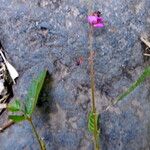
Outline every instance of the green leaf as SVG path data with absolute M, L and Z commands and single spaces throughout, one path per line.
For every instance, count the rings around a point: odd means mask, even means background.
M 134 90 L 142 83 L 143 83 L 146 78 L 149 77 L 150 77 L 150 67 L 147 67 L 143 72 L 139 78 L 129 87 L 127 91 L 122 94 L 115 100 L 113 104 L 115 104 L 119 101 L 126 97 L 127 96 Z
M 96 115 L 96 123 L 98 127 L 99 121 L 99 115 L 95 114 L 92 112 L 89 113 L 88 122 L 88 130 L 93 133 L 94 133 L 95 128 L 94 130 L 95 126 L 94 128 L 94 118 L 95 116 L 93 115 Z M 97 131 L 98 133 L 98 128 Z
M 36 106 L 39 96 L 45 80 L 47 72 L 45 69 L 44 71 L 40 73 L 40 74 L 37 78 L 37 79 L 32 81 L 31 87 L 29 89 L 25 104 L 26 110 L 25 110 L 27 115 L 31 116 L 31 115 L 33 112 Z
M 19 100 L 16 100 L 12 102 L 13 103 L 8 104 L 7 109 L 11 112 L 16 112 L 20 111 L 21 108 L 21 104 Z
M 10 119 L 13 121 L 17 123 L 22 121 L 26 120 L 26 117 L 23 115 L 10 115 L 9 118 Z

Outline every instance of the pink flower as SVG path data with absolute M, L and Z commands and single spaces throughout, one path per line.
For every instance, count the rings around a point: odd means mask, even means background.
M 100 17 L 100 14 L 97 14 L 101 12 L 94 12 L 93 15 L 89 16 L 88 17 L 88 21 L 92 26 L 96 28 L 100 28 L 104 27 L 104 21 L 102 17 Z

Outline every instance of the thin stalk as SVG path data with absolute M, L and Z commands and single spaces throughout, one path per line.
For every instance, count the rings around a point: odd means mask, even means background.
M 38 142 L 40 146 L 40 149 L 42 150 L 46 150 L 45 147 L 44 147 L 40 137 L 39 136 L 34 125 L 32 121 L 32 118 L 29 118 L 28 120 L 30 124 L 32 127 L 32 129 L 35 135 Z
M 90 55 L 89 62 L 90 68 L 90 72 L 91 88 L 92 104 L 91 108 L 92 106 L 92 110 L 94 117 L 94 144 L 95 150 L 99 150 L 100 149 L 99 144 L 98 135 L 99 137 L 98 133 L 97 120 L 96 104 L 95 103 L 95 83 L 94 68 L 94 64 L 93 59 L 94 55 L 93 46 L 93 29 L 90 25 L 89 39 L 89 43 Z
M 89 62 L 90 68 L 90 72 L 91 88 L 91 94 L 92 98 L 91 100 L 92 106 L 91 105 L 92 109 L 92 110 L 94 117 L 94 144 L 95 150 L 100 150 L 98 136 L 99 136 L 97 124 L 97 114 L 96 110 L 95 95 L 95 83 L 94 68 L 94 64 L 93 59 L 94 55 L 93 46 L 93 29 L 91 25 L 89 28 L 89 45 L 90 55 Z M 92 10 L 92 0 L 89 0 L 88 5 L 89 6 L 88 10 L 88 14 L 90 15 Z
M 94 65 L 93 58 L 94 54 L 93 47 L 93 30 L 92 26 L 89 26 L 89 45 L 90 55 L 89 59 L 90 71 L 91 87 L 92 102 L 92 109 L 93 113 L 96 112 L 95 101 L 95 93 L 94 95 L 95 91 L 94 93 L 95 89 L 94 72 Z M 87 13 L 91 13 L 92 3 L 92 2 L 93 1 L 89 0 L 89 7 L 88 11 L 90 11 Z
M 92 109 L 93 113 L 96 113 L 95 98 L 95 83 L 94 70 L 94 64 L 92 56 L 93 58 L 92 54 L 93 55 L 91 50 L 90 55 L 91 55 L 90 58 L 91 56 L 90 65 L 90 76 L 91 84 L 91 88 L 92 102 Z
M 95 83 L 94 70 L 93 55 L 92 57 L 93 53 L 91 50 L 90 56 L 91 54 L 90 58 L 91 56 L 90 65 L 90 72 L 91 84 L 91 88 L 92 102 L 92 110 L 94 117 L 94 144 L 95 150 L 99 150 L 100 149 L 99 145 L 99 141 L 98 138 L 99 140 L 98 135 L 99 137 L 98 133 L 97 120 L 97 116 L 95 102 Z

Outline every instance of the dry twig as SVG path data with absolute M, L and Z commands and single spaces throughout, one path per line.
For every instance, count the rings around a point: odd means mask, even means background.
M 8 122 L 1 127 L 0 128 L 0 133 L 7 129 L 8 128 L 16 122 L 10 121 Z

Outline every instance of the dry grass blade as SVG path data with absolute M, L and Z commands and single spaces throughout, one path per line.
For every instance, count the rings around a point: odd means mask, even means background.
M 150 42 L 146 39 L 148 38 L 142 37 L 140 38 L 143 43 L 148 47 L 150 48 Z
M 140 39 L 146 46 L 148 48 L 145 49 L 144 56 L 149 56 L 150 58 L 150 55 L 149 50 L 147 53 L 147 49 L 148 51 L 150 48 L 150 43 L 148 39 L 148 38 L 142 36 Z
M 144 53 L 144 56 L 150 56 L 150 54 Z
M 0 104 L 0 111 L 2 109 L 6 109 L 7 108 L 7 104 L 5 102 L 4 104 Z

